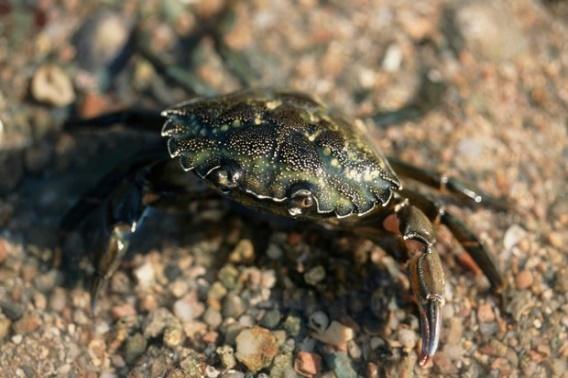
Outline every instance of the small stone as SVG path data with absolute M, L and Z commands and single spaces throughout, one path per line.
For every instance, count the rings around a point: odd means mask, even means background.
M 480 323 L 486 323 L 493 322 L 495 319 L 495 315 L 494 313 L 491 305 L 487 303 L 483 303 L 478 306 L 477 316 Z
M 54 106 L 61 107 L 71 104 L 75 99 L 75 92 L 71 80 L 65 71 L 59 67 L 51 64 L 40 66 L 33 76 L 31 84 L 31 93 L 35 100 Z
M 218 328 L 220 324 L 221 324 L 223 319 L 221 313 L 217 310 L 211 307 L 208 307 L 204 314 L 203 319 L 207 325 L 214 329 Z
M 223 307 L 222 311 L 225 318 L 238 318 L 245 310 L 245 306 L 240 296 L 233 293 L 229 293 L 224 299 L 223 303 Z
M 249 263 L 253 261 L 255 256 L 254 247 L 250 239 L 241 239 L 237 245 L 231 253 L 229 257 L 229 261 L 236 263 Z
M 173 311 L 177 318 L 178 318 L 184 322 L 188 322 L 193 320 L 197 318 L 202 315 L 205 309 L 204 304 L 197 301 L 196 295 L 194 292 L 189 294 L 175 302 L 173 307 Z
M 321 365 L 321 357 L 315 353 L 303 352 L 299 352 L 296 357 L 294 364 L 294 368 L 296 372 L 303 376 L 308 377 L 313 377 L 318 375 L 320 371 Z
M 304 278 L 307 284 L 314 286 L 318 284 L 320 282 L 325 279 L 326 274 L 325 269 L 320 265 L 311 269 L 307 272 L 304 274 Z
M 404 328 L 400 328 L 398 331 L 398 339 L 406 351 L 408 351 L 412 350 L 415 346 L 417 342 L 417 333 L 412 330 Z
M 269 366 L 278 351 L 276 339 L 269 330 L 259 327 L 254 327 L 244 330 L 236 337 L 236 358 L 250 370 L 255 373 L 264 368 Z
M 234 350 L 231 346 L 227 345 L 223 345 L 225 346 L 218 347 L 216 350 L 217 355 L 218 354 L 225 369 L 232 369 L 235 365 L 236 367 L 236 360 L 234 354 Z
M 219 370 L 216 369 L 212 366 L 208 365 L 205 370 L 205 373 L 206 377 L 211 378 L 217 378 L 220 374 Z
M 213 307 L 218 310 L 221 310 L 220 300 L 227 294 L 227 290 L 220 282 L 216 281 L 211 286 L 207 294 L 207 302 L 209 306 Z
M 94 72 L 104 69 L 107 65 L 111 64 L 118 55 L 127 41 L 129 34 L 129 28 L 126 18 L 119 14 L 106 11 L 102 11 L 96 13 L 87 19 L 81 26 L 73 38 L 73 42 L 77 51 L 77 60 L 81 68 Z
M 217 332 L 213 331 L 209 331 L 204 334 L 201 339 L 204 342 L 210 344 L 214 344 L 216 343 L 219 336 L 219 335 Z
M 39 318 L 33 314 L 26 314 L 21 319 L 14 323 L 13 328 L 15 333 L 20 334 L 25 334 L 33 332 L 39 327 L 41 323 Z
M 163 331 L 165 327 L 174 323 L 178 322 L 178 321 L 171 312 L 164 308 L 158 308 L 158 309 L 150 313 L 143 328 L 144 330 L 144 336 L 148 338 L 154 338 L 159 336 Z
M 332 369 L 334 373 L 337 378 L 356 378 L 357 376 L 355 371 L 347 354 L 343 353 L 332 353 L 324 356 L 328 366 Z
M 524 270 L 520 272 L 515 276 L 515 280 L 516 288 L 520 290 L 524 290 L 530 288 L 533 284 L 534 281 L 533 276 L 531 272 L 527 270 Z
M 329 323 L 329 319 L 327 315 L 323 312 L 321 311 L 316 311 L 310 316 L 309 320 L 309 324 L 310 328 L 311 328 L 318 332 L 322 332 L 326 329 L 328 328 Z
M 116 320 L 121 318 L 130 316 L 131 317 L 136 316 L 136 310 L 132 305 L 128 304 L 123 304 L 121 305 L 115 306 L 111 309 L 111 313 L 114 319 Z
M 192 350 L 187 357 L 180 361 L 180 366 L 184 372 L 185 376 L 192 377 L 203 377 L 204 373 L 205 367 L 197 353 Z
M 9 330 L 12 322 L 7 318 L 5 317 L 0 315 L 0 342 L 9 334 Z
M 510 226 L 505 233 L 504 238 L 504 246 L 506 250 L 510 250 L 520 242 L 526 235 L 526 231 L 520 226 L 516 224 Z
M 238 280 L 239 275 L 239 271 L 232 265 L 225 265 L 219 272 L 218 277 L 224 287 L 230 290 L 236 288 Z
M 86 93 L 79 107 L 78 111 L 80 118 L 91 118 L 99 115 L 103 113 L 110 107 L 111 103 L 109 99 L 105 96 L 92 91 Z
M 245 374 L 239 371 L 233 370 L 229 370 L 225 372 L 224 372 L 221 378 L 245 378 Z
M 184 332 L 182 328 L 177 326 L 173 326 L 171 327 L 166 327 L 164 333 L 163 337 L 163 341 L 165 345 L 171 348 L 181 345 L 181 344 L 185 338 Z
M 5 316 L 12 321 L 16 321 L 20 319 L 22 316 L 24 311 L 23 307 L 19 304 L 12 301 L 5 300 L 7 301 L 4 301 L 0 302 L 0 307 Z
M 298 336 L 301 330 L 302 326 L 302 321 L 300 317 L 290 314 L 292 315 L 288 315 L 283 324 L 283 327 L 289 335 L 294 337 Z
M 350 340 L 347 344 L 347 350 L 350 357 L 355 360 L 359 360 L 362 356 L 362 351 L 358 344 L 353 340 Z
M 281 318 L 281 314 L 279 310 L 275 309 L 274 309 L 267 311 L 262 318 L 259 324 L 266 328 L 273 329 L 279 324 Z
M 274 260 L 280 259 L 281 258 L 283 254 L 282 250 L 278 245 L 274 244 L 270 244 L 266 251 L 266 255 L 270 258 Z
M 134 362 L 137 358 L 143 354 L 147 346 L 147 341 L 142 334 L 136 333 L 127 340 L 126 345 L 126 349 L 125 358 L 128 364 Z
M 352 340 L 354 336 L 354 332 L 352 328 L 346 326 L 336 321 L 332 321 L 329 327 L 324 331 L 316 332 L 312 333 L 313 337 L 326 344 L 332 345 L 342 350 L 346 350 L 346 345 L 348 341 Z
M 146 263 L 139 267 L 134 270 L 134 274 L 140 287 L 144 289 L 145 288 L 149 288 L 154 282 L 155 278 L 155 274 L 153 266 L 150 262 L 146 262 Z
M 169 288 L 171 292 L 176 298 L 180 298 L 186 294 L 189 289 L 189 287 L 188 283 L 184 280 L 177 280 L 170 285 Z

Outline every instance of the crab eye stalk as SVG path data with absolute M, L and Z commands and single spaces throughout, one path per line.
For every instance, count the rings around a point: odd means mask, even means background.
M 296 216 L 302 214 L 305 209 L 311 208 L 314 204 L 314 199 L 311 191 L 307 189 L 299 189 L 294 192 L 290 197 L 289 206 L 288 210 L 291 216 Z
M 223 193 L 227 193 L 238 186 L 240 180 L 242 176 L 242 171 L 238 165 L 234 163 L 226 163 L 211 173 L 210 179 L 212 183 L 216 185 Z

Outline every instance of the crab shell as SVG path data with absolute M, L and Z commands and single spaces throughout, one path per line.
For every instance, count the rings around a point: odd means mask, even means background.
M 246 206 L 253 205 L 271 212 L 296 217 L 311 217 L 334 216 L 340 218 L 366 215 L 378 205 L 386 206 L 394 192 L 400 189 L 400 182 L 384 155 L 374 146 L 362 130 L 339 115 L 334 115 L 319 102 L 305 95 L 292 92 L 259 90 L 247 90 L 223 96 L 193 99 L 166 110 L 161 114 L 168 118 L 162 129 L 162 136 L 167 138 L 168 151 L 172 158 L 179 158 L 184 171 L 194 170 L 200 177 L 209 180 L 213 187 Z

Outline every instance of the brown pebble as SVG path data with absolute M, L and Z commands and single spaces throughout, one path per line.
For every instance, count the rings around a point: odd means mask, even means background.
M 484 303 L 479 305 L 477 313 L 478 318 L 479 322 L 484 323 L 486 323 L 491 322 L 495 320 L 495 315 L 494 313 L 491 305 L 487 303 Z
M 520 290 L 524 290 L 527 289 L 532 286 L 534 279 L 533 281 L 533 276 L 531 272 L 527 270 L 523 270 L 516 275 L 515 280 L 516 288 Z
M 107 97 L 101 95 L 93 92 L 88 92 L 85 96 L 79 108 L 79 113 L 80 117 L 85 118 L 90 118 L 98 115 L 109 110 L 109 102 Z
M 114 319 L 118 319 L 129 316 L 134 316 L 136 315 L 136 311 L 134 307 L 132 305 L 128 304 L 124 304 L 122 305 L 114 306 L 111 311 L 112 315 Z
M 255 326 L 249 329 L 246 329 L 240 332 L 236 339 L 236 351 L 235 355 L 237 359 L 253 372 L 256 372 L 270 365 L 272 362 L 278 351 L 276 339 L 272 333 L 267 329 Z
M 8 250 L 6 244 L 7 242 L 3 239 L 0 238 L 0 264 L 2 264 L 6 259 L 8 255 Z
M 321 357 L 315 353 L 305 352 L 299 352 L 296 357 L 294 364 L 294 368 L 296 372 L 303 376 L 308 377 L 313 377 L 318 375 L 320 370 L 321 364 Z
M 34 332 L 40 325 L 40 319 L 36 315 L 30 314 L 25 315 L 13 325 L 14 331 L 17 334 L 24 334 Z

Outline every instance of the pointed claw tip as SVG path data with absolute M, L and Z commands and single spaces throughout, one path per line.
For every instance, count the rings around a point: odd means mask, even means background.
M 426 354 L 422 354 L 422 352 L 419 358 L 419 362 L 418 363 L 420 367 L 425 367 L 431 359 L 431 356 L 430 356 Z

